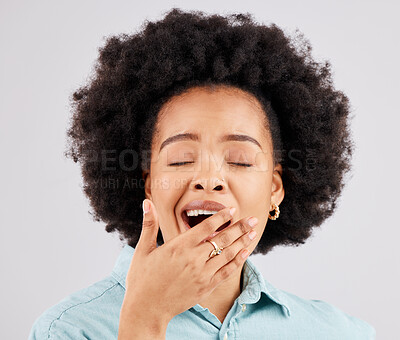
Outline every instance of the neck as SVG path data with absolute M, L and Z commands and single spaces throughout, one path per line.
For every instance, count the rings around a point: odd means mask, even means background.
M 220 320 L 221 324 L 228 313 L 237 298 L 240 294 L 242 290 L 243 273 L 243 265 L 237 269 L 237 271 L 231 274 L 230 278 L 220 283 L 212 292 L 209 296 L 199 302 L 199 303 L 203 308 L 207 308 Z

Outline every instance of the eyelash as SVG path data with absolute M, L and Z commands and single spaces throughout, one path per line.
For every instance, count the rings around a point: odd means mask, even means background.
M 241 163 L 234 163 L 232 162 L 227 164 L 232 164 L 238 166 L 246 167 L 250 167 L 252 166 L 251 164 Z M 168 165 L 170 166 L 178 166 L 187 164 L 191 164 L 194 162 L 177 162 L 179 163 L 174 163 Z

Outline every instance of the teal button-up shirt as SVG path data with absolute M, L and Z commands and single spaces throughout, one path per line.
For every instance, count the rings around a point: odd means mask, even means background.
M 273 287 L 262 275 L 248 257 L 243 268 L 243 290 L 236 300 L 222 323 L 207 309 L 198 304 L 173 318 L 167 326 L 166 339 L 178 340 L 182 339 L 199 340 L 212 339 L 287 340 L 366 340 L 375 339 L 375 329 L 367 322 L 347 314 L 332 305 L 320 300 L 307 300 Z M 119 315 L 125 292 L 125 280 L 134 251 L 133 247 L 125 245 L 120 254 L 110 276 L 70 295 L 48 309 L 35 320 L 29 336 L 29 340 L 60 339 L 72 339 L 76 340 L 89 339 L 101 339 L 110 340 L 118 338 Z

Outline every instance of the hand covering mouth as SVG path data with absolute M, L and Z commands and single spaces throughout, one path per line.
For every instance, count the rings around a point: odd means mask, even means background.
M 227 207 L 219 202 L 208 200 L 193 200 L 188 203 L 182 207 L 181 212 L 181 216 L 187 228 L 192 228 L 219 211 Z M 231 224 L 230 220 L 219 227 L 217 231 L 221 231 L 222 230 Z
M 195 227 L 198 224 L 202 222 L 206 219 L 212 216 L 213 215 L 206 215 L 200 214 L 197 216 L 187 216 L 187 215 L 186 211 L 183 211 L 182 216 L 182 218 L 185 224 L 191 228 Z M 232 221 L 230 220 L 219 227 L 216 231 L 221 231 L 230 225 Z

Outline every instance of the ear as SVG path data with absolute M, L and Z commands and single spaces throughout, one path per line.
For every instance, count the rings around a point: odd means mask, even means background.
M 273 174 L 271 192 L 271 205 L 270 210 L 272 210 L 272 204 L 274 203 L 278 205 L 280 205 L 280 204 L 284 198 L 285 193 L 283 185 L 282 176 L 282 168 L 281 164 L 277 164 L 274 169 Z
M 142 173 L 142 177 L 145 182 L 145 196 L 146 198 L 151 200 L 151 181 L 150 172 L 148 171 L 143 170 Z

